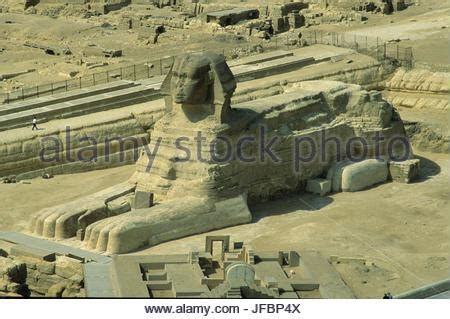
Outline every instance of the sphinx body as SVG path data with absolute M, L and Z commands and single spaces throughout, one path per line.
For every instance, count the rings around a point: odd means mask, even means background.
M 356 137 L 368 138 L 380 132 L 385 138 L 368 146 L 362 157 L 369 158 L 378 155 L 387 155 L 386 137 L 404 136 L 403 125 L 395 109 L 381 98 L 380 93 L 363 91 L 359 86 L 327 81 L 304 82 L 285 94 L 231 106 L 231 98 L 236 86 L 235 80 L 223 57 L 212 53 L 203 52 L 182 56 L 176 60 L 162 87 L 166 95 L 166 114 L 155 125 L 151 135 L 150 149 L 155 153 L 142 152 L 133 175 L 128 181 L 77 201 L 38 212 L 31 222 L 31 232 L 47 237 L 65 238 L 74 237 L 79 229 L 85 232 L 84 243 L 89 248 L 112 253 L 125 253 L 146 246 L 198 233 L 250 222 L 251 216 L 247 202 L 267 200 L 284 193 L 302 191 L 307 179 L 326 175 L 329 169 L 342 159 L 341 154 L 349 155 L 345 142 Z M 148 208 L 131 210 L 129 202 L 136 191 L 153 192 L 155 205 Z M 341 145 L 319 141 L 324 135 L 341 140 Z M 355 145 L 349 152 L 356 155 L 362 150 Z M 313 153 L 311 140 L 316 143 Z

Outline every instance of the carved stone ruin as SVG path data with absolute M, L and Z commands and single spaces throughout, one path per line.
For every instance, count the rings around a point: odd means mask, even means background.
M 302 82 L 287 94 L 243 103 L 231 107 L 231 99 L 237 83 L 223 56 L 203 51 L 178 57 L 163 84 L 163 90 L 166 94 L 166 113 L 155 125 L 151 134 L 150 153 L 143 151 L 136 165 L 136 171 L 128 181 L 94 194 L 66 204 L 41 210 L 33 219 L 30 228 L 36 235 L 60 239 L 75 237 L 77 232 L 84 231 L 84 247 L 114 254 L 126 253 L 147 246 L 199 233 L 250 222 L 252 217 L 246 203 L 272 199 L 280 194 L 304 190 L 307 180 L 326 176 L 329 169 L 339 160 L 337 153 L 345 154 L 345 148 L 337 150 L 334 143 L 318 144 L 317 157 L 306 163 L 298 161 L 297 153 L 307 155 L 311 151 L 298 141 L 307 138 L 318 141 L 324 132 L 343 141 L 362 136 L 368 138 L 378 132 L 383 134 L 386 141 L 369 145 L 364 157 L 371 158 L 377 147 L 386 155 L 387 141 L 390 136 L 404 136 L 403 124 L 396 111 L 377 94 L 362 90 L 359 86 L 327 81 Z M 272 150 L 280 156 L 280 162 L 273 161 L 266 153 L 263 159 L 260 155 L 260 145 L 266 145 L 271 138 L 277 138 Z M 226 141 L 233 147 L 240 143 L 242 151 L 241 158 L 235 154 L 225 160 L 228 149 Z M 135 206 L 135 194 L 147 194 L 147 205 Z M 351 152 L 358 155 L 362 151 L 355 146 Z M 256 157 L 250 161 L 240 160 L 252 156 Z

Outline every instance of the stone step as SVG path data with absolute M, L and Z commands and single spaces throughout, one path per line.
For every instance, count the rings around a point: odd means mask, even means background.
M 164 270 L 148 270 L 147 273 L 147 281 L 163 281 L 167 280 L 167 272 Z
M 152 280 L 146 282 L 149 289 L 160 290 L 171 290 L 172 288 L 172 282 L 167 280 Z

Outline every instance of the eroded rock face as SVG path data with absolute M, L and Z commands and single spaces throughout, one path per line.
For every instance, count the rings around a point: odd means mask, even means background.
M 449 104 L 448 94 L 450 91 L 450 73 L 442 72 L 432 72 L 427 70 L 419 69 L 408 70 L 400 69 L 386 83 L 387 99 L 397 106 L 409 108 L 444 110 L 448 110 Z
M 204 52 L 179 57 L 162 85 L 166 95 L 166 114 L 155 124 L 148 150 L 142 153 L 136 165 L 136 172 L 128 182 L 91 196 L 82 203 L 72 203 L 43 211 L 32 221 L 31 230 L 40 235 L 61 238 L 73 237 L 79 229 L 85 230 L 85 243 L 88 248 L 115 253 L 124 253 L 146 246 L 198 233 L 249 222 L 252 218 L 247 206 L 247 200 L 256 201 L 267 200 L 284 193 L 301 190 L 308 179 L 324 175 L 333 164 L 347 157 L 357 156 L 361 159 L 379 156 L 401 154 L 408 145 L 393 147 L 388 153 L 388 138 L 404 136 L 403 125 L 395 109 L 381 98 L 380 94 L 363 91 L 359 86 L 329 81 L 313 81 L 300 83 L 288 93 L 230 106 L 230 99 L 236 87 L 235 79 L 222 56 Z M 113 217 L 109 212 L 107 203 L 125 196 L 134 191 L 153 193 L 156 206 L 131 211 L 119 210 L 121 215 Z M 371 140 L 363 149 L 351 140 L 357 138 L 371 139 L 377 132 L 384 136 L 383 142 Z

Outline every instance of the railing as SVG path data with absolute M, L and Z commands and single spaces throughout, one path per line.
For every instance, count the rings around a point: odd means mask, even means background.
M 420 69 L 424 69 L 433 72 L 444 72 L 449 73 L 450 71 L 450 65 L 448 64 L 436 64 L 418 61 L 415 62 L 415 67 Z
M 85 88 L 120 80 L 129 80 L 133 81 L 145 79 L 160 75 L 165 75 L 173 63 L 174 57 L 161 58 L 155 61 L 141 63 L 110 70 L 104 71 L 62 81 L 22 88 L 8 93 L 0 94 L 0 103 L 7 103 L 59 93 L 79 89 Z
M 301 37 L 305 39 L 307 44 L 324 44 L 353 49 L 359 52 L 373 57 L 380 61 L 390 60 L 406 68 L 410 69 L 414 67 L 414 57 L 412 47 L 407 47 L 395 42 L 387 42 L 378 37 L 363 36 L 358 34 L 320 31 L 311 31 L 306 33 Z
M 104 71 L 67 80 L 23 88 L 8 93 L 0 94 L 0 103 L 7 103 L 59 93 L 77 89 L 85 88 L 118 80 L 130 80 L 135 81 L 166 74 L 170 68 L 174 60 L 173 56 L 153 61 L 121 67 L 113 70 Z M 383 42 L 379 37 L 373 37 L 363 36 L 355 34 L 320 31 L 307 31 L 302 33 L 302 41 L 309 45 L 316 44 L 324 44 L 353 49 L 358 52 L 372 56 L 380 61 L 384 61 L 388 60 L 407 68 L 412 68 L 414 65 L 414 59 L 413 52 L 411 47 L 405 47 L 397 43 Z M 298 47 L 299 43 L 292 45 L 290 38 L 292 34 L 287 33 L 286 38 L 282 35 L 269 42 L 262 42 L 259 46 L 265 51 L 280 49 L 290 50 Z M 218 50 L 229 59 L 239 56 L 239 53 L 249 54 L 257 52 L 256 48 L 258 45 L 254 46 L 243 46 L 230 50 Z

